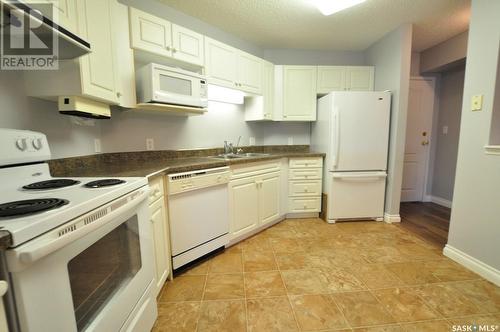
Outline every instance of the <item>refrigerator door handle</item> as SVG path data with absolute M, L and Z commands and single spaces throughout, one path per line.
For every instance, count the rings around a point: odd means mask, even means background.
M 333 169 L 335 169 L 338 165 L 339 156 L 340 144 L 340 113 L 338 109 L 339 108 L 334 108 L 333 116 L 334 130 L 334 134 L 332 138 L 333 142 L 332 141 L 333 145 L 334 148 L 332 156 Z
M 336 179 L 340 179 L 340 180 L 344 179 L 348 180 L 349 179 L 372 180 L 376 180 L 383 179 L 387 177 L 387 174 L 384 172 L 379 172 L 375 173 L 353 173 L 347 174 L 337 173 L 333 174 L 333 178 Z

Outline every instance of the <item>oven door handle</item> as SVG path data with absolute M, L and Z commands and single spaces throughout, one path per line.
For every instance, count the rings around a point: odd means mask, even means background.
M 138 195 L 132 196 L 126 204 L 108 213 L 102 217 L 73 231 L 71 231 L 63 235 L 59 236 L 59 231 L 71 226 L 67 224 L 50 232 L 38 239 L 32 242 L 20 250 L 17 254 L 21 263 L 30 264 L 54 252 L 92 232 L 105 224 L 111 222 L 121 215 L 124 215 L 135 209 L 140 203 L 147 199 L 149 192 L 148 187 L 142 189 Z M 78 217 L 78 221 L 69 224 L 76 224 L 84 219 L 86 216 Z M 113 202 L 109 202 L 106 208 L 110 208 L 113 204 Z

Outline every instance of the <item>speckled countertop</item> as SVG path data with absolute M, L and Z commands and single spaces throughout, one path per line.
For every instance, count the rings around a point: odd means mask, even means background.
M 325 157 L 322 153 L 310 152 L 307 145 L 296 145 L 292 146 L 263 146 L 243 148 L 243 152 L 264 153 L 270 154 L 267 156 L 249 157 L 227 160 L 213 157 L 222 153 L 222 149 L 175 150 L 130 152 L 118 153 L 111 153 L 80 157 L 53 160 L 49 161 L 52 176 L 59 177 L 153 177 L 157 175 L 191 171 L 200 169 L 211 168 L 285 158 L 300 157 Z

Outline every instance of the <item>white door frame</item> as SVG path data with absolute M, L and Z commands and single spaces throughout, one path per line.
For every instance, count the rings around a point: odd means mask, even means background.
M 432 175 L 430 171 L 430 161 L 431 153 L 435 147 L 435 139 L 437 132 L 435 132 L 434 124 L 435 118 L 438 114 L 436 111 L 438 108 L 438 103 L 436 91 L 436 77 L 412 76 L 410 78 L 410 85 L 412 80 L 415 81 L 427 81 L 432 82 L 434 92 L 433 97 L 434 95 L 432 115 L 430 123 L 431 133 L 431 137 L 429 147 L 425 155 L 425 163 L 424 182 L 422 198 L 422 201 L 431 201 L 431 196 L 427 192 L 429 179 L 432 179 Z M 405 144 L 406 142 L 406 136 L 405 138 Z

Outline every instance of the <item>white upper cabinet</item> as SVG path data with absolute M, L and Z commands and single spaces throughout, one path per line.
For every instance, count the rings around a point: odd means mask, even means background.
M 92 53 L 79 58 L 81 73 L 82 93 L 83 95 L 96 98 L 113 103 L 117 103 L 117 99 L 115 87 L 115 69 L 111 25 L 111 6 L 109 0 L 78 0 L 79 28 L 80 35 L 91 43 Z
M 32 5 L 35 9 L 39 9 L 44 14 L 51 18 L 56 23 L 72 33 L 77 34 L 78 32 L 77 10 L 76 5 L 76 0 L 24 0 L 28 5 Z M 44 8 L 36 6 L 42 3 L 48 3 L 53 5 L 53 13 L 46 13 Z
M 166 20 L 130 7 L 130 28 L 131 44 L 132 48 L 148 52 L 157 55 L 163 56 L 199 66 L 204 66 L 204 36 L 191 30 L 172 23 Z
M 132 48 L 141 50 L 168 57 L 172 56 L 172 26 L 170 22 L 152 15 L 130 7 L 130 30 L 131 42 Z
M 369 91 L 373 90 L 374 80 L 374 67 L 370 66 L 318 66 L 317 94 L 325 94 L 334 91 L 342 91 L 346 90 L 357 91 Z
M 209 83 L 237 89 L 236 83 L 237 79 L 237 63 L 238 59 L 237 50 L 229 46 L 215 40 L 205 37 L 205 70 Z
M 346 71 L 346 86 L 347 90 L 358 91 L 372 91 L 374 86 L 374 67 L 370 66 L 350 66 Z
M 253 96 L 245 98 L 245 121 L 271 121 L 274 117 L 274 66 L 272 63 L 262 60 L 262 96 Z
M 205 70 L 209 83 L 222 86 L 236 89 L 255 94 L 262 94 L 262 59 L 241 51 L 218 41 L 205 37 Z
M 237 85 L 240 90 L 252 93 L 258 94 L 262 94 L 262 61 L 261 59 L 246 53 L 242 52 L 238 52 L 237 71 L 238 72 L 237 79 Z
M 344 90 L 345 86 L 345 82 L 346 72 L 345 67 L 337 66 L 318 66 L 317 89 L 317 93 L 327 93 L 331 91 L 337 91 Z
M 284 121 L 316 121 L 317 77 L 317 66 L 283 66 L 283 108 L 282 112 Z
M 197 65 L 202 66 L 204 65 L 204 36 L 200 34 L 172 23 L 172 40 L 173 44 L 172 53 L 173 58 L 178 60 Z

